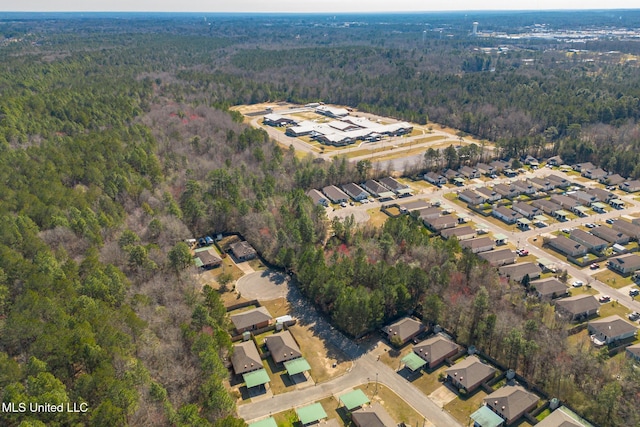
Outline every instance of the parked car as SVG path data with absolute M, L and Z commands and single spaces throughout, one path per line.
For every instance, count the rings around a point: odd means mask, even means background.
M 606 220 L 607 225 L 608 224 L 612 224 L 614 223 L 614 219 L 610 219 L 612 218 Z
M 209 236 L 205 236 L 205 242 L 207 246 L 215 244 L 213 238 Z
M 636 289 L 632 289 L 629 291 L 629 295 L 633 297 L 640 295 L 640 290 Z
M 581 287 L 585 284 L 582 281 L 578 280 L 577 280 L 572 283 L 572 286 L 578 288 L 576 287 Z
M 568 234 L 569 234 L 571 230 L 566 228 L 562 228 L 564 229 L 561 229 L 561 232 Z
M 607 295 L 604 295 L 600 297 L 599 300 L 600 303 L 607 303 L 611 301 L 611 297 Z
M 628 315 L 629 320 L 634 321 L 640 319 L 640 313 L 639 313 L 635 311 Z
M 525 249 L 517 249 L 516 251 L 517 255 L 523 257 L 529 255 L 529 251 Z
M 341 207 L 346 208 L 347 206 L 347 202 L 342 202 L 340 205 Z
M 591 229 L 596 227 L 596 225 L 592 223 L 586 223 L 585 225 L 586 227 Z
M 600 268 L 600 265 L 596 263 L 592 263 L 590 266 L 591 271 L 592 270 L 595 270 Z

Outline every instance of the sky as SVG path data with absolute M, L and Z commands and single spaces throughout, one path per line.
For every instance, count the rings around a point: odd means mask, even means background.
M 501 10 L 614 9 L 636 9 L 640 7 L 638 0 L 557 0 L 450 0 L 443 1 L 425 0 L 323 0 L 319 1 L 301 0 L 178 0 L 0 0 L 0 12 L 19 11 L 130 11 L 153 12 L 259 12 L 298 13 L 327 12 L 331 13 L 352 12 L 456 11 Z

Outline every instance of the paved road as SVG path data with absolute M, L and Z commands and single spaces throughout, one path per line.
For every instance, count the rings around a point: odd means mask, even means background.
M 237 291 L 244 297 L 248 299 L 269 300 L 285 297 L 288 291 L 288 276 L 283 273 L 272 270 L 265 270 L 263 271 L 253 272 L 242 277 L 237 281 L 236 286 Z

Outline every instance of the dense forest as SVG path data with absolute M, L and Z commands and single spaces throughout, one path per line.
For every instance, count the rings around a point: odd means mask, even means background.
M 249 128 L 229 106 L 260 101 L 332 102 L 422 123 L 435 121 L 496 142 L 504 154 L 561 154 L 569 160 L 590 160 L 618 173 L 639 177 L 640 76 L 635 63 L 610 52 L 636 53 L 635 42 L 612 40 L 590 42 L 580 54 L 557 42 L 469 39 L 469 21 L 462 14 L 400 17 L 256 16 L 129 16 L 14 16 L 0 21 L 0 271 L 0 395 L 3 402 L 81 402 L 89 404 L 89 413 L 0 413 L 2 425 L 243 425 L 222 382 L 229 376 L 224 364 L 230 350 L 224 309 L 217 292 L 197 285 L 184 239 L 215 232 L 241 232 L 269 262 L 294 272 L 304 294 L 344 332 L 357 337 L 415 309 L 426 321 L 444 324 L 464 344 L 473 344 L 567 401 L 603 426 L 638 425 L 638 371 L 627 365 L 617 368 L 618 381 L 607 370 L 606 355 L 567 346 L 565 326 L 549 320 L 550 307 L 528 298 L 520 284 L 501 283 L 493 270 L 453 242 L 432 239 L 412 217 L 390 220 L 380 229 L 356 226 L 352 218 L 332 222 L 303 194 L 308 188 L 343 183 L 372 172 L 340 159 L 320 163 L 271 142 L 263 131 Z M 497 29 L 530 25 L 541 16 L 483 15 Z M 575 17 L 553 14 L 543 16 L 556 26 L 575 24 Z M 592 25 L 613 19 L 593 13 L 583 16 Z M 507 44 L 508 51 L 480 50 Z

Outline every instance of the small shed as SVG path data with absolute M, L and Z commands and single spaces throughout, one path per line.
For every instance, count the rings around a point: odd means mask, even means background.
M 470 418 L 474 421 L 474 426 L 481 427 L 499 427 L 504 425 L 504 420 L 489 408 L 486 406 L 481 406 L 478 410 L 471 414 Z
M 284 366 L 290 376 L 305 372 L 311 370 L 311 368 L 308 362 L 303 356 L 299 358 L 295 359 L 284 362 Z
M 269 383 L 270 381 L 269 375 L 265 369 L 260 369 L 255 371 L 254 371 L 243 374 L 243 378 L 245 382 L 247 388 L 250 388 Z
M 414 372 L 418 370 L 428 363 L 424 359 L 413 352 L 411 352 L 401 359 L 402 363 L 411 371 Z

